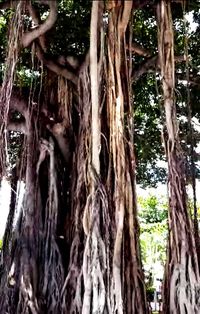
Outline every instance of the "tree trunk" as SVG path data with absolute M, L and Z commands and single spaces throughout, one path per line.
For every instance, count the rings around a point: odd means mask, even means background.
M 174 79 L 174 43 L 170 1 L 161 0 L 157 7 L 158 29 L 158 43 L 164 100 L 164 107 L 165 111 L 167 136 L 166 143 L 166 149 L 168 164 L 169 213 L 169 243 L 164 285 L 163 308 L 163 313 L 199 313 L 200 309 L 199 298 L 199 291 L 200 285 L 199 270 L 195 242 L 191 220 L 188 213 L 185 180 L 184 158 L 181 150 L 180 141 L 178 135 L 178 130 L 176 114 L 176 109 L 174 93 L 175 86 Z
M 53 313 L 57 314 L 80 313 L 88 314 L 93 313 L 148 313 L 139 247 L 139 231 L 137 217 L 135 178 L 135 159 L 133 145 L 131 90 L 126 48 L 126 32 L 132 9 L 132 1 L 112 1 L 107 22 L 104 15 L 107 11 L 102 1 L 93 1 L 92 7 L 91 28 L 90 62 L 86 62 L 79 75 L 78 89 L 72 88 L 78 97 L 78 107 L 73 106 L 73 97 L 70 96 L 68 83 L 57 93 L 60 98 L 59 119 L 63 121 L 53 130 L 49 129 L 58 145 L 64 158 L 63 164 L 58 158 L 51 138 L 43 131 L 41 122 L 31 109 L 27 125 L 27 144 L 26 189 L 21 220 L 19 224 L 19 232 L 12 255 L 12 265 L 14 269 L 11 273 L 13 285 L 13 291 L 7 284 L 5 288 L 7 299 L 2 301 L 2 311 L 10 313 Z M 73 131 L 74 143 L 74 150 L 72 154 L 66 145 L 66 135 L 61 134 L 62 128 Z M 58 244 L 58 235 L 64 237 L 63 244 Z M 59 252 L 59 248 L 66 251 L 66 253 Z M 56 88 L 52 86 L 51 95 Z M 68 178 L 63 179 L 63 172 Z M 43 134 L 46 139 L 40 139 Z M 63 100 L 66 95 L 67 101 Z
M 130 101 L 130 85 L 126 51 L 125 33 L 131 13 L 132 2 L 127 1 L 119 8 L 114 1 L 109 17 L 108 26 L 108 35 L 106 40 L 102 18 L 103 10 L 101 2 L 95 1 L 93 4 L 91 26 L 90 70 L 86 66 L 79 79 L 80 113 L 80 120 L 76 154 L 77 162 L 74 166 L 73 184 L 72 195 L 74 196 L 73 209 L 75 220 L 75 236 L 71 248 L 69 269 L 63 292 L 66 299 L 68 313 L 75 311 L 85 313 L 148 313 L 139 249 L 137 213 L 135 185 L 135 159 L 133 149 L 132 126 L 132 105 Z M 83 247 L 81 242 L 85 238 Z
M 129 72 L 131 63 L 128 64 L 127 58 L 125 33 L 131 13 L 132 3 L 126 0 L 120 8 L 115 7 L 111 10 L 108 28 L 108 38 L 106 55 L 108 56 L 107 61 L 108 66 L 107 71 L 107 123 L 109 130 L 109 139 L 108 144 L 110 148 L 109 155 L 109 164 L 107 178 L 107 182 L 110 199 L 115 209 L 115 213 L 110 212 L 113 226 L 113 238 L 114 244 L 113 267 L 114 297 L 116 301 L 116 308 L 119 313 L 148 313 L 146 301 L 139 249 L 139 239 L 137 215 L 135 180 L 135 158 L 133 148 L 133 138 L 132 117 L 133 111 L 131 99 L 131 90 Z

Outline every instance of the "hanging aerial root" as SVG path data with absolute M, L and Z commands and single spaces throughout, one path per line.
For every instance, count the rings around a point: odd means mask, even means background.
M 0 101 L 0 167 L 3 174 L 7 173 L 6 172 L 6 168 L 9 164 L 8 151 L 7 135 L 6 130 L 7 132 L 8 115 L 10 103 L 11 95 L 14 83 L 16 66 L 19 58 L 20 44 L 21 37 L 22 33 L 22 18 L 25 7 L 26 1 L 21 0 L 17 3 L 15 12 L 14 12 L 10 27 L 9 40 L 8 39 L 7 54 L 3 82 L 1 90 Z
M 88 197 L 92 198 L 92 202 L 89 202 L 87 210 L 88 214 L 89 226 L 84 253 L 83 262 L 83 276 L 85 289 L 83 301 L 83 313 L 87 313 L 91 311 L 91 309 L 98 313 L 104 313 L 105 307 L 110 314 L 111 308 L 111 301 L 108 287 L 110 283 L 109 262 L 109 254 L 110 244 L 109 227 L 110 223 L 108 213 L 108 200 L 106 191 L 100 181 L 95 169 L 91 165 L 91 171 L 94 182 L 94 189 Z M 102 221 L 100 223 L 99 214 L 101 212 Z M 107 281 L 108 286 L 106 284 Z
M 40 220 L 37 224 L 33 222 L 33 216 L 29 211 L 32 204 L 32 199 L 30 195 L 30 191 L 26 191 L 23 205 L 23 216 L 20 223 L 21 225 L 20 231 L 15 241 L 12 254 L 12 263 L 9 268 L 7 276 L 8 280 L 2 290 L 5 294 L 1 293 L 0 298 L 0 304 L 2 313 L 17 313 L 15 314 L 28 313 L 34 314 L 43 313 L 66 313 L 64 308 L 61 304 L 61 292 L 64 282 L 64 271 L 59 250 L 56 241 L 57 216 L 58 208 L 57 183 L 54 154 L 54 146 L 51 138 L 49 142 L 43 139 L 42 156 L 41 155 L 37 166 L 39 174 L 41 164 L 48 154 L 49 158 L 49 195 L 45 214 L 44 225 L 41 229 Z M 37 198 L 37 207 L 40 204 Z M 16 305 L 15 300 L 17 300 L 17 308 Z M 12 304 L 9 301 L 13 300 Z M 24 215 L 26 209 L 26 215 Z M 15 303 L 15 309 L 13 306 Z
M 48 143 L 47 139 L 42 141 L 43 145 L 42 152 L 42 156 L 45 149 L 50 158 L 49 171 L 49 193 L 48 200 L 47 204 L 43 236 L 42 251 L 42 261 L 41 263 L 43 266 L 40 282 L 42 294 L 46 302 L 46 310 L 48 313 L 53 312 L 58 313 L 62 313 L 61 302 L 61 292 L 64 281 L 64 272 L 62 264 L 61 257 L 56 241 L 57 213 L 58 215 L 58 203 L 57 182 L 55 164 L 54 147 L 54 143 L 51 137 Z
M 84 248 L 83 241 L 84 233 L 82 225 L 83 214 L 86 201 L 85 192 L 89 190 L 90 182 L 89 183 L 88 169 L 90 145 L 91 125 L 90 121 L 91 113 L 90 90 L 89 69 L 87 65 L 81 73 L 79 79 L 79 114 L 80 118 L 77 143 L 76 144 L 76 150 L 74 156 L 72 176 L 72 192 L 73 197 L 72 201 L 71 218 L 72 224 L 69 229 L 73 234 L 73 240 L 70 247 L 70 258 L 67 275 L 62 290 L 62 301 L 63 307 L 65 306 L 67 313 L 81 313 L 82 309 L 83 295 L 83 271 L 82 267 L 83 261 L 83 252 Z

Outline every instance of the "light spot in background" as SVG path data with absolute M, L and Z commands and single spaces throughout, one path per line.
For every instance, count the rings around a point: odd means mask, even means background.
M 0 239 L 3 239 L 3 237 L 6 225 L 7 219 L 9 212 L 10 199 L 11 189 L 10 184 L 7 180 L 3 179 L 2 182 L 0 192 Z M 14 227 L 16 223 L 19 216 L 20 211 L 22 207 L 23 196 L 24 194 L 25 186 L 23 182 L 18 182 L 17 192 L 16 190 L 15 193 L 17 193 L 16 208 L 14 220 Z
M 16 209 L 14 220 L 14 226 L 16 225 L 19 215 L 22 209 L 23 203 L 23 199 L 25 191 L 25 186 L 24 182 L 21 181 L 20 183 L 18 180 L 17 192 Z
M 189 26 L 190 32 L 196 31 L 198 24 L 199 23 L 195 23 L 193 17 L 193 11 L 189 12 L 189 13 L 185 15 L 186 20 L 189 22 Z
M 0 239 L 4 238 L 3 237 L 4 232 L 6 224 L 7 218 L 9 212 L 10 196 L 11 191 L 9 182 L 7 180 L 3 179 L 1 184 L 0 195 Z

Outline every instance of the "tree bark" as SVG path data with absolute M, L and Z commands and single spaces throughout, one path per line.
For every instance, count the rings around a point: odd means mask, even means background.
M 164 107 L 166 120 L 167 138 L 165 143 L 168 163 L 168 180 L 169 202 L 169 240 L 167 261 L 165 275 L 163 298 L 163 313 L 199 313 L 200 309 L 199 304 L 199 269 L 195 242 L 191 220 L 189 216 L 187 205 L 187 198 L 185 184 L 185 177 L 184 158 L 181 150 L 180 141 L 178 135 L 179 132 L 177 124 L 176 109 L 174 93 L 175 86 L 174 73 L 174 47 L 173 28 L 170 2 L 165 0 L 161 0 L 157 6 L 158 30 L 158 46 L 161 70 L 162 81 L 164 101 Z
M 135 179 L 135 159 L 133 146 L 132 119 L 131 85 L 126 52 L 126 33 L 132 10 L 132 1 L 112 1 L 113 5 L 109 14 L 107 29 L 105 29 L 103 15 L 107 10 L 102 1 L 93 1 L 92 7 L 90 61 L 81 69 L 72 90 L 79 96 L 76 108 L 67 86 L 63 87 L 62 94 L 54 86 L 50 92 L 60 93 L 60 100 L 56 115 L 60 122 L 59 127 L 63 128 L 63 141 L 67 128 L 73 130 L 74 142 L 74 149 L 64 167 L 55 156 L 55 150 L 52 140 L 42 122 L 29 103 L 26 110 L 27 147 L 26 162 L 26 189 L 22 215 L 19 226 L 19 232 L 12 256 L 12 278 L 14 283 L 12 292 L 6 285 L 7 300 L 3 300 L 3 311 L 10 313 L 53 313 L 57 314 L 74 313 L 132 313 L 137 314 L 148 313 L 139 247 L 139 232 L 137 215 Z M 58 226 L 64 226 L 59 236 L 63 237 L 64 248 L 67 252 L 61 256 L 57 242 Z M 57 140 L 56 125 L 50 131 Z M 65 182 L 60 178 L 67 173 L 67 177 Z M 18 307 L 11 304 L 14 299 Z M 57 223 L 62 218 L 66 221 Z

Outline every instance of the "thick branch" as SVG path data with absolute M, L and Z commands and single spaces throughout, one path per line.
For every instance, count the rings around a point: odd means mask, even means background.
M 36 26 L 39 26 L 41 23 L 40 15 L 37 11 L 33 6 L 31 2 L 31 1 L 27 4 L 27 8 L 31 17 L 32 17 L 32 19 Z M 46 36 L 43 35 L 39 36 L 39 42 L 43 50 L 46 51 L 46 42 L 45 37 Z
M 159 59 L 157 55 L 148 59 L 141 64 L 138 68 L 139 69 L 134 69 L 133 72 L 132 78 L 133 82 L 137 81 L 140 77 L 146 73 L 151 72 L 156 70 L 160 71 L 160 68 Z M 180 62 L 185 61 L 185 56 L 175 56 L 175 62 Z
M 37 28 L 33 30 L 30 32 L 25 33 L 22 39 L 23 48 L 24 47 L 26 47 L 30 45 L 34 40 L 43 35 L 52 28 L 56 21 L 57 17 L 57 1 L 53 0 L 49 1 L 44 1 L 49 5 L 50 9 L 50 12 L 48 17 L 43 24 L 42 24 Z
M 136 43 L 131 43 L 133 44 L 129 47 L 127 44 L 126 48 L 131 51 L 135 52 L 137 54 L 145 57 L 149 57 L 151 56 L 151 52 L 148 50 L 144 48 L 138 44 Z
M 185 73 L 176 73 L 176 77 L 181 81 L 187 81 L 190 85 L 198 87 L 200 87 L 200 75 L 198 75 L 198 74 L 194 76 L 192 75 L 189 76 L 189 79 Z
M 77 57 L 73 56 L 67 56 L 61 55 L 56 59 L 56 63 L 57 63 L 62 66 L 66 66 L 70 67 L 75 71 L 79 69 L 80 65 L 80 61 Z
M 54 72 L 58 75 L 60 75 L 71 81 L 75 84 L 77 84 L 78 79 L 76 74 L 59 64 L 50 59 L 47 58 L 44 53 L 42 49 L 38 44 L 36 47 L 36 54 L 39 60 L 49 69 Z
M 78 66 L 78 62 L 75 66 L 74 59 L 71 68 L 73 69 L 71 70 L 66 67 L 67 64 L 71 65 L 70 61 L 72 61 L 73 60 L 69 60 L 66 58 L 61 56 L 57 61 L 57 62 L 47 58 L 45 55 L 46 47 L 46 43 L 45 34 L 38 36 L 39 45 L 37 45 L 36 50 L 36 54 L 39 60 L 48 68 L 52 71 L 59 75 L 61 75 L 67 79 L 71 80 L 72 82 L 76 84 L 77 80 L 76 76 L 73 72 L 73 70 L 77 70 Z M 29 3 L 28 8 L 30 14 L 33 20 L 36 25 L 39 25 L 41 21 L 39 15 L 36 10 L 32 5 L 33 4 Z M 44 0 L 41 2 L 44 3 L 49 2 Z
M 139 69 L 133 69 L 133 73 L 132 78 L 133 82 L 138 80 L 142 75 L 148 72 L 155 71 L 156 68 L 159 68 L 159 60 L 157 55 L 148 59 L 141 64 L 138 68 Z

